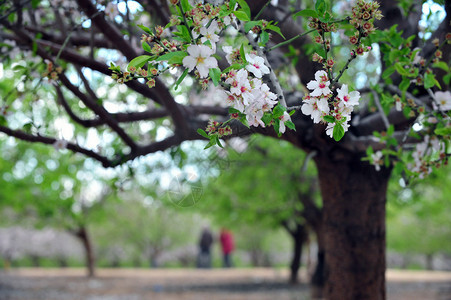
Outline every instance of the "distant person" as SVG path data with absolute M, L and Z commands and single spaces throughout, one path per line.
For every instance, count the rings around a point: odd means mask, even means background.
M 197 266 L 199 268 L 211 268 L 211 246 L 213 242 L 213 237 L 211 231 L 206 227 L 204 227 L 201 234 L 199 242 L 199 253 L 198 257 Z
M 220 234 L 220 240 L 222 249 L 223 257 L 223 267 L 225 268 L 229 268 L 233 266 L 231 257 L 231 253 L 233 252 L 235 246 L 233 236 L 231 232 L 224 228 L 222 228 Z

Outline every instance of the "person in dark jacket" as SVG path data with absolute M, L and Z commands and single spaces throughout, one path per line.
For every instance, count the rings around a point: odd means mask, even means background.
M 209 227 L 204 227 L 201 234 L 199 241 L 199 253 L 197 263 L 197 267 L 200 268 L 211 268 L 211 246 L 213 242 L 213 237 L 211 231 L 207 228 Z

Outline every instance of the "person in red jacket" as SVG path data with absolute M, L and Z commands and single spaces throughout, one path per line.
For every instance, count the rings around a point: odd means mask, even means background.
M 232 267 L 231 253 L 233 252 L 235 246 L 233 236 L 231 232 L 224 228 L 222 228 L 220 234 L 220 240 L 222 249 L 223 257 L 223 267 L 228 268 Z

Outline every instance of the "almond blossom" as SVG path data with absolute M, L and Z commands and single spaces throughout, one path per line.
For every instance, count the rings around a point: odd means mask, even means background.
M 372 163 L 375 167 L 376 171 L 380 171 L 381 167 L 381 166 L 383 163 L 382 156 L 383 158 L 383 153 L 380 151 L 376 151 L 375 153 L 371 154 L 370 160 L 371 158 Z
M 182 62 L 184 67 L 188 68 L 189 71 L 191 71 L 195 68 L 197 69 L 201 78 L 205 78 L 208 77 L 210 67 L 211 68 L 216 68 L 218 65 L 216 58 L 210 56 L 214 54 L 214 50 L 209 47 L 205 45 L 191 45 L 186 49 L 189 55 L 183 58 Z
M 360 94 L 358 91 L 353 91 L 349 93 L 348 90 L 348 86 L 345 84 L 343 84 L 342 87 L 337 89 L 338 94 L 337 97 L 339 99 L 343 102 L 344 105 L 348 107 L 357 105 L 359 104 Z
M 280 121 L 279 128 L 279 133 L 284 133 L 286 131 L 286 127 L 285 122 L 290 121 L 291 121 L 291 118 L 289 114 L 285 111 L 283 115 L 280 118 L 279 116 Z
M 319 123 L 322 119 L 322 117 L 328 114 L 329 114 L 329 109 L 328 102 L 326 98 L 322 98 L 320 99 L 313 97 L 307 96 L 303 99 L 304 103 L 301 108 L 301 111 L 306 115 L 310 115 L 313 120 L 314 123 Z
M 435 104 L 439 106 L 435 109 L 437 109 L 441 111 L 447 111 L 451 110 L 451 92 L 449 91 L 444 92 L 440 91 L 437 91 L 434 95 Z
M 265 74 L 269 74 L 270 72 L 269 68 L 266 66 L 263 58 L 259 56 L 246 54 L 245 57 L 248 63 L 250 63 L 246 66 L 246 70 L 247 70 L 252 73 L 255 77 L 260 78 Z
M 330 81 L 328 81 L 327 73 L 323 70 L 315 72 L 315 80 L 310 81 L 307 85 L 307 89 L 313 90 L 310 94 L 310 96 L 319 96 L 323 95 L 326 96 L 332 93 L 329 87 L 330 83 Z
M 56 140 L 53 144 L 53 147 L 58 151 L 66 149 L 67 147 L 68 142 L 67 141 L 62 139 L 60 139 Z

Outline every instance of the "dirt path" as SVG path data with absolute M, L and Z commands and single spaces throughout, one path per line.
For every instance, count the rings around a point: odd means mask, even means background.
M 81 269 L 15 269 L 8 272 L 0 272 L 0 300 L 64 300 L 85 299 L 94 300 L 183 299 L 264 299 L 309 299 L 308 284 L 304 281 L 295 286 L 287 284 L 288 271 L 283 269 L 257 268 L 253 269 L 219 269 L 205 270 L 183 269 L 104 269 L 98 270 L 98 276 L 94 279 L 88 279 L 84 277 L 85 271 Z M 451 272 L 400 271 L 391 270 L 387 272 L 387 291 L 389 300 L 451 300 Z M 301 272 L 301 279 L 307 278 L 305 272 Z

